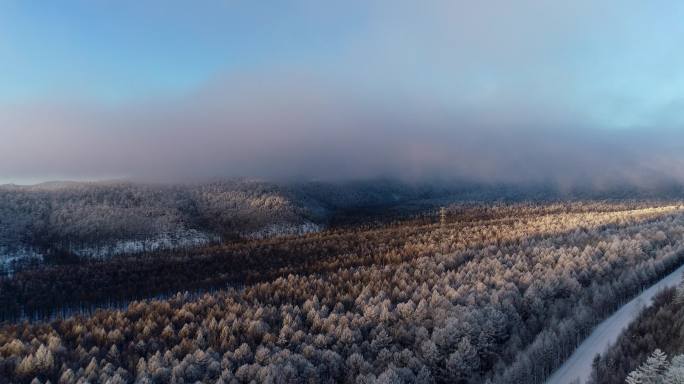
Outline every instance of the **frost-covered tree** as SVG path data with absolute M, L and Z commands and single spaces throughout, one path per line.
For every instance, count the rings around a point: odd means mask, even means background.
M 678 355 L 672 358 L 671 362 L 668 362 L 666 354 L 657 348 L 646 361 L 635 370 L 629 373 L 626 379 L 627 384 L 680 384 L 684 383 L 684 355 Z
M 529 205 L 512 208 L 477 207 L 469 220 L 441 225 L 414 221 L 369 229 L 354 228 L 283 239 L 255 240 L 191 251 L 135 258 L 122 257 L 65 270 L 57 267 L 0 280 L 0 301 L 25 305 L 33 300 L 64 300 L 74 294 L 92 295 L 82 303 L 95 304 L 115 288 L 142 295 L 158 288 L 218 286 L 217 290 L 203 294 L 180 293 L 133 302 L 122 308 L 111 308 L 45 322 L 9 322 L 0 326 L 0 383 L 29 383 L 52 353 L 52 369 L 40 381 L 105 382 L 120 378 L 129 382 L 377 382 L 541 383 L 598 321 L 640 289 L 684 262 L 684 217 L 670 206 L 621 210 L 581 206 L 575 208 Z M 241 283 L 238 289 L 224 287 L 227 281 Z M 237 275 L 249 276 L 249 280 L 231 280 Z
M 626 381 L 629 384 L 662 384 L 664 374 L 668 369 L 669 365 L 667 359 L 667 355 L 659 349 L 656 349 L 639 368 L 632 372 L 627 376 Z

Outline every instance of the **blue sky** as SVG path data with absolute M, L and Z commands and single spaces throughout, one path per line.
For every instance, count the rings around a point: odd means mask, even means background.
M 578 1 L 563 3 L 537 0 L 433 1 L 380 0 L 358 1 L 66 1 L 0 1 L 0 165 L 0 182 L 60 178 L 185 178 L 189 174 L 205 176 L 323 177 L 333 172 L 348 177 L 443 175 L 497 180 L 511 173 L 510 163 L 527 170 L 512 173 L 523 181 L 555 177 L 558 172 L 533 164 L 542 157 L 565 175 L 562 179 L 603 178 L 608 173 L 632 178 L 680 161 L 672 147 L 681 136 L 684 81 L 684 3 L 676 1 Z M 521 138 L 518 148 L 505 150 L 507 137 Z M 605 142 L 615 146 L 607 156 L 599 155 Z M 581 169 L 575 156 L 595 159 Z M 482 146 L 472 154 L 464 141 Z M 564 137 L 568 145 L 557 149 L 558 137 Z M 543 142 L 542 148 L 525 146 L 534 140 Z M 636 151 L 644 141 L 651 147 Z M 584 168 L 600 168 L 596 175 Z
M 236 71 L 275 65 L 318 65 L 343 45 L 345 37 L 363 28 L 365 21 L 364 10 L 342 9 L 340 20 L 333 22 L 330 18 L 335 6 L 324 12 L 307 8 L 304 3 L 233 1 L 184 2 L 172 1 L 65 1 L 47 2 L 5 1 L 0 4 L 0 72 L 3 86 L 0 90 L 1 99 L 9 102 L 38 99 L 65 93 L 121 101 L 163 94 L 189 92 L 209 81 L 216 76 Z

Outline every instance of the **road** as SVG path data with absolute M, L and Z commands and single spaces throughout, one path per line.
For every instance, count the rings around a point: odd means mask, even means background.
M 570 384 L 585 383 L 590 376 L 593 360 L 596 354 L 603 353 L 610 344 L 614 343 L 622 332 L 638 315 L 644 307 L 651 305 L 653 297 L 665 288 L 677 285 L 682 281 L 683 265 L 644 291 L 638 296 L 624 305 L 611 316 L 599 324 L 589 336 L 580 345 L 565 363 L 547 380 L 546 384 Z

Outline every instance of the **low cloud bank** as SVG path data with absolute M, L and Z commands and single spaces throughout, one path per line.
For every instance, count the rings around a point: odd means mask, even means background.
M 600 187 L 620 183 L 643 185 L 666 181 L 684 182 L 683 134 L 666 127 L 615 130 L 593 127 L 580 117 L 552 106 L 517 103 L 491 103 L 481 108 L 458 111 L 415 100 L 387 101 L 371 100 L 366 96 L 309 79 L 291 77 L 282 81 L 238 82 L 225 81 L 202 90 L 186 98 L 118 106 L 104 106 L 84 103 L 36 104 L 4 108 L 0 114 L 0 129 L 3 138 L 0 142 L 0 175 L 7 177 L 39 177 L 43 175 L 64 175 L 75 178 L 96 178 L 111 175 L 158 181 L 179 181 L 218 177 L 251 176 L 272 179 L 313 179 L 334 180 L 385 177 L 413 180 L 441 178 L 488 182 L 527 183 L 550 182 L 563 186 L 588 185 Z
M 464 1 L 438 1 L 430 5 L 380 0 L 338 9 L 304 1 L 298 20 L 310 20 L 310 30 L 329 37 L 322 49 L 270 56 L 263 62 L 230 69 L 183 96 L 131 101 L 116 105 L 93 101 L 70 101 L 48 96 L 45 102 L 0 105 L 0 180 L 69 178 L 90 179 L 117 177 L 164 181 L 197 180 L 216 177 L 248 176 L 272 179 L 314 179 L 335 180 L 392 177 L 409 180 L 441 179 L 515 183 L 553 183 L 563 187 L 626 184 L 648 186 L 656 183 L 684 181 L 682 95 L 684 54 L 681 49 L 683 6 L 614 1 L 599 4 L 586 0 L 561 5 L 532 0 L 513 3 L 495 0 L 479 5 Z M 291 35 L 273 35 L 277 46 L 292 47 Z

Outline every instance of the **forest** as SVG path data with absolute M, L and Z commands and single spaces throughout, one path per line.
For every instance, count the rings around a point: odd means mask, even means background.
M 203 183 L 166 184 L 136 183 L 127 181 L 85 182 L 52 182 L 30 186 L 0 185 L 0 271 L 20 269 L 25 264 L 58 260 L 66 256 L 84 258 L 105 258 L 115 255 L 186 249 L 238 240 L 300 234 L 319 231 L 324 228 L 355 227 L 418 216 L 455 202 L 475 202 L 484 203 L 557 200 L 562 196 L 558 190 L 544 186 L 526 187 L 511 185 L 493 185 L 434 183 L 410 183 L 388 180 L 333 182 L 297 182 L 279 183 L 250 179 L 223 179 Z M 625 193 L 644 198 L 652 195 L 662 198 L 678 195 L 678 189 L 662 188 L 658 190 L 588 192 L 580 190 L 570 191 L 563 195 L 563 200 L 617 199 Z
M 344 226 L 309 234 L 243 240 L 182 250 L 116 256 L 87 262 L 42 265 L 0 278 L 0 302 L 5 320 L 0 329 L 0 383 L 75 383 L 79 382 L 142 383 L 248 382 L 451 383 L 542 383 L 601 319 L 648 285 L 684 263 L 684 218 L 680 203 L 595 201 L 569 203 L 451 204 L 442 218 L 428 215 L 366 226 Z
M 491 233 L 517 225 L 528 217 L 542 214 L 581 213 L 601 213 L 606 215 L 616 210 L 636 209 L 647 206 L 640 202 L 620 203 L 585 202 L 572 204 L 521 204 L 507 205 L 485 204 L 455 204 L 448 208 L 450 225 L 435 227 L 435 216 L 425 216 L 391 225 L 360 225 L 300 236 L 257 239 L 199 248 L 125 255 L 102 259 L 74 258 L 66 254 L 51 264 L 17 271 L 13 276 L 0 277 L 0 316 L 12 317 L 19 313 L 48 314 L 55 305 L 59 307 L 107 302 L 117 302 L 180 290 L 213 289 L 271 280 L 292 273 L 306 273 L 332 271 L 342 266 L 357 266 L 383 262 L 389 259 L 402 260 L 428 255 L 434 251 L 439 236 L 449 233 L 459 242 L 440 245 L 442 252 L 500 242 L 498 238 L 488 238 Z M 533 228 L 518 229 L 518 235 L 522 230 L 547 231 L 538 224 Z
M 616 343 L 609 348 L 604 354 L 595 357 L 591 383 L 598 384 L 624 383 L 626 379 L 629 384 L 646 383 L 681 383 L 684 379 L 684 330 L 684 284 L 676 288 L 671 288 L 662 292 L 654 299 L 654 303 L 650 306 L 645 308 L 639 315 L 620 336 Z M 666 356 L 673 356 L 671 362 Z
M 198 246 L 228 242 L 238 239 L 263 238 L 312 232 L 331 226 L 351 226 L 368 223 L 372 216 L 385 221 L 392 217 L 403 218 L 428 210 L 438 203 L 434 200 L 449 196 L 462 199 L 470 198 L 477 190 L 430 184 L 413 185 L 394 181 L 324 183 L 320 182 L 276 183 L 250 179 L 227 179 L 209 182 L 177 184 L 149 184 L 126 181 L 90 182 L 53 182 L 30 186 L 0 185 L 0 271 L 10 272 L 36 262 L 50 262 L 68 255 L 81 258 L 106 258 L 114 255 L 194 248 Z
M 66 250 L 72 252 L 123 241 L 154 240 L 165 235 L 184 234 L 194 231 L 205 239 L 205 244 L 213 239 L 257 231 L 270 224 L 284 227 L 295 227 L 310 218 L 303 207 L 294 203 L 285 193 L 272 184 L 246 180 L 237 180 L 193 185 L 155 184 L 136 184 L 128 182 L 78 183 L 50 183 L 27 187 L 11 186 L 0 186 L 0 247 L 11 248 L 31 247 L 43 253 L 56 250 Z

